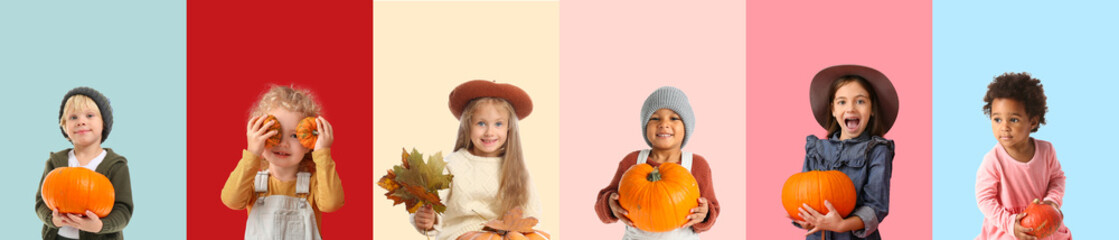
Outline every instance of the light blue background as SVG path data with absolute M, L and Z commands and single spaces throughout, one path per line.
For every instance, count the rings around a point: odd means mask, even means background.
M 186 239 L 185 181 L 186 31 L 185 0 L 137 1 L 0 1 L 0 87 L 0 125 L 5 126 L 0 142 L 0 149 L 4 154 L 4 173 L 0 175 L 3 195 L 0 199 L 0 227 L 5 239 L 39 239 L 42 224 L 34 213 L 34 195 L 49 153 L 73 146 L 61 136 L 58 126 L 58 111 L 63 95 L 75 86 L 90 86 L 102 92 L 112 101 L 115 121 L 112 132 L 103 147 L 112 148 L 128 159 L 135 207 L 130 223 L 124 230 L 127 239 Z
M 1118 31 L 1119 17 L 1114 11 L 1119 5 L 1113 2 L 1087 4 L 1063 1 L 933 1 L 933 209 L 934 239 L 973 239 L 980 233 L 983 217 L 975 201 L 975 176 L 983 156 L 996 144 L 988 118 L 981 112 L 987 84 L 1004 72 L 1028 72 L 1042 81 L 1048 99 L 1047 124 L 1031 137 L 1052 142 L 1067 178 L 1064 202 L 1065 223 L 1076 239 L 1107 239 L 1116 236 L 1108 206 L 1113 205 L 1117 197 L 1114 177 L 1119 166 L 1114 137 L 1119 111 L 1115 103 L 1119 90 Z

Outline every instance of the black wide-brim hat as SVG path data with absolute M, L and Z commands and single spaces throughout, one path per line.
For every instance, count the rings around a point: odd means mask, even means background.
M 73 95 L 83 95 L 91 98 L 99 110 L 103 121 L 103 127 L 101 139 L 102 144 L 107 138 L 112 128 L 113 118 L 111 105 L 109 99 L 93 88 L 85 87 L 78 87 L 71 90 L 64 96 L 60 105 L 59 116 L 59 120 L 61 121 L 63 113 L 65 110 L 65 104 Z M 68 135 L 63 127 L 59 126 L 64 137 L 68 139 Z
M 810 102 L 814 116 L 819 125 L 826 129 L 827 119 L 832 117 L 828 109 L 833 99 L 828 99 L 831 85 L 837 80 L 842 77 L 852 75 L 860 76 L 868 81 L 872 86 L 876 95 L 876 104 L 878 108 L 878 113 L 884 132 L 888 132 L 894 124 L 898 114 L 899 106 L 899 102 L 897 92 L 889 79 L 882 73 L 872 68 L 859 65 L 836 65 L 824 69 L 817 73 L 813 79 L 810 86 Z

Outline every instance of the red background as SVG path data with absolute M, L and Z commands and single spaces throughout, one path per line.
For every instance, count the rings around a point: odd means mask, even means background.
M 321 232 L 324 238 L 372 238 L 372 168 L 369 149 L 372 145 L 372 1 L 358 1 L 189 1 L 187 9 L 187 232 L 189 238 L 241 239 L 247 215 L 245 210 L 230 210 L 220 201 L 220 191 L 246 145 L 245 126 L 251 106 L 271 84 L 288 85 L 310 89 L 323 107 L 323 115 L 336 129 L 332 152 L 345 192 L 345 205 L 336 212 L 324 213 Z

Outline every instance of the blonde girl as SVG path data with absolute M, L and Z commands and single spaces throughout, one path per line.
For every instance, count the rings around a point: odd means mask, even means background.
M 410 216 L 410 221 L 419 232 L 440 240 L 455 239 L 465 233 L 482 230 L 484 222 L 498 218 L 511 209 L 521 207 L 527 217 L 541 218 L 541 205 L 526 169 L 519 132 L 519 122 L 532 112 L 532 101 L 526 93 L 516 86 L 481 80 L 475 80 L 461 84 L 451 92 L 449 103 L 452 114 L 460 120 L 458 135 L 453 152 L 445 157 L 447 172 L 454 175 L 450 189 L 439 192 L 447 208 L 443 214 L 436 214 L 429 204 Z

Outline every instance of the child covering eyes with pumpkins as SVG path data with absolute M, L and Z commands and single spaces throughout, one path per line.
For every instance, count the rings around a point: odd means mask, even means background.
M 618 168 L 609 185 L 598 192 L 595 210 L 600 220 L 606 223 L 621 221 L 626 225 L 623 239 L 629 240 L 644 239 L 699 239 L 698 233 L 711 229 L 720 212 L 720 205 L 715 196 L 710 167 L 705 157 L 682 150 L 690 137 L 694 134 L 695 122 L 693 111 L 684 92 L 674 87 L 666 86 L 658 89 L 648 96 L 640 112 L 641 136 L 652 149 L 635 151 L 625 156 L 619 163 Z M 679 202 L 663 215 L 648 215 L 639 219 L 630 219 L 637 209 L 633 208 L 626 208 L 626 198 L 635 198 L 628 201 L 671 201 L 667 195 L 653 196 L 622 196 L 628 192 L 624 183 L 632 181 L 639 183 L 672 182 L 662 186 L 685 189 L 679 191 L 687 194 L 674 193 L 670 196 L 687 195 L 683 201 L 695 199 L 690 202 Z M 638 179 L 626 177 L 631 168 L 642 168 L 646 163 L 659 169 L 651 174 L 639 174 Z M 673 184 L 677 182 L 686 182 L 682 186 Z M 644 222 L 663 222 L 661 223 L 649 223 L 647 228 Z M 639 199 L 648 197 L 667 199 Z M 666 181 L 661 181 L 660 176 L 664 176 Z M 645 178 L 654 175 L 658 177 Z
M 322 212 L 333 212 L 342 207 L 344 198 L 342 185 L 330 152 L 333 139 L 333 127 L 322 116 L 319 104 L 314 101 L 309 91 L 282 86 L 274 86 L 263 94 L 253 108 L 246 128 L 247 146 L 235 168 L 230 174 L 222 190 L 221 199 L 226 206 L 235 210 L 247 209 L 249 213 L 244 239 L 321 239 L 320 233 Z
M 43 239 L 123 239 L 123 230 L 128 224 L 133 212 L 133 207 L 129 171 L 126 159 L 109 148 L 102 148 L 102 144 L 108 137 L 113 124 L 113 111 L 109 99 L 96 90 L 88 87 L 79 87 L 71 90 L 63 98 L 59 113 L 59 123 L 63 136 L 73 144 L 73 148 L 51 153 L 40 183 L 42 187 L 49 173 L 58 168 L 71 167 L 86 168 L 106 177 L 111 184 L 113 197 L 111 211 L 102 217 L 89 210 L 82 213 L 59 213 L 57 204 L 53 210 L 44 198 L 43 187 L 36 194 L 36 211 L 39 218 L 43 223 L 42 235 Z M 65 201 L 59 198 L 54 201 Z

